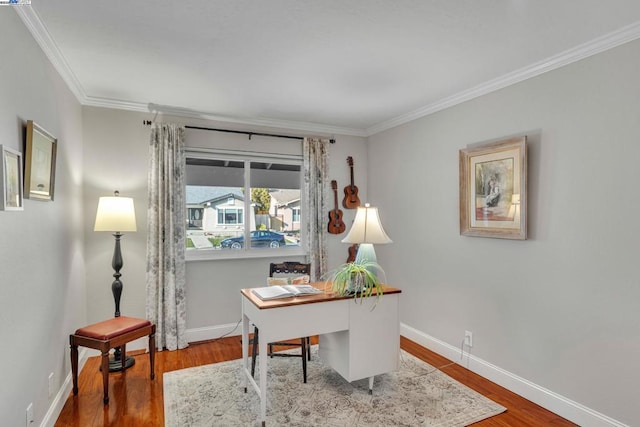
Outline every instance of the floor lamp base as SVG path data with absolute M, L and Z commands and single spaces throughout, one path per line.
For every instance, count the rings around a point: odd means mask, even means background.
M 109 359 L 109 372 L 113 372 L 122 371 L 122 366 L 120 358 L 117 359 L 113 357 Z M 128 369 L 129 368 L 135 364 L 135 360 L 134 358 L 130 356 L 126 356 L 125 359 L 125 364 L 124 369 Z

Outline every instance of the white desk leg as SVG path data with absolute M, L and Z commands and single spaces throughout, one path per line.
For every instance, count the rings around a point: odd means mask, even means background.
M 374 376 L 370 376 L 372 377 L 369 377 L 369 394 L 372 395 L 373 389 L 374 380 Z
M 264 427 L 266 422 L 266 413 L 267 391 L 267 363 L 268 359 L 267 344 L 268 344 L 264 338 L 262 338 L 266 335 L 261 334 L 259 341 L 260 382 L 261 417 L 262 425 Z
M 249 336 L 248 338 L 249 326 L 249 320 L 246 315 L 243 314 L 242 337 L 242 355 L 243 361 L 242 365 L 245 372 L 244 378 L 245 384 L 244 390 L 247 394 L 248 382 L 248 378 L 246 372 L 249 368 L 248 352 Z

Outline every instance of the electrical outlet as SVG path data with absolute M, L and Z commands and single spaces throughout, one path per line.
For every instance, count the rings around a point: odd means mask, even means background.
M 26 411 L 26 427 L 32 427 L 34 423 L 34 418 L 33 403 L 30 403 L 27 408 Z
M 472 346 L 473 348 L 473 336 L 472 332 L 468 331 L 465 331 L 464 340 L 464 345 L 471 348 Z
M 52 371 L 49 375 L 48 380 L 48 397 L 51 398 L 51 397 L 54 393 L 54 380 L 53 382 L 54 377 L 54 373 Z

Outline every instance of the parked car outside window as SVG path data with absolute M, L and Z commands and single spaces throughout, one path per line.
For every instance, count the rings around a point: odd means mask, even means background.
M 262 247 L 277 248 L 286 244 L 285 239 L 283 235 L 272 231 L 257 230 L 251 231 L 250 236 L 251 247 Z M 225 239 L 221 242 L 221 248 L 240 249 L 244 246 L 244 236 Z

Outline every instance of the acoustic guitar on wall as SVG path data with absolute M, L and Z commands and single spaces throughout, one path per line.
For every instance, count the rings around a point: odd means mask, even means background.
M 342 219 L 343 213 L 338 207 L 337 186 L 337 182 L 332 179 L 331 184 L 334 194 L 334 209 L 329 212 L 328 232 L 332 234 L 340 234 L 344 232 L 346 228 L 346 226 Z
M 354 176 L 353 159 L 350 155 L 347 159 L 347 162 L 350 168 L 350 173 L 351 181 L 350 185 L 349 185 L 344 188 L 344 192 L 345 196 L 342 203 L 344 208 L 349 209 L 354 209 L 360 206 L 360 201 L 358 195 L 358 187 L 354 183 Z

